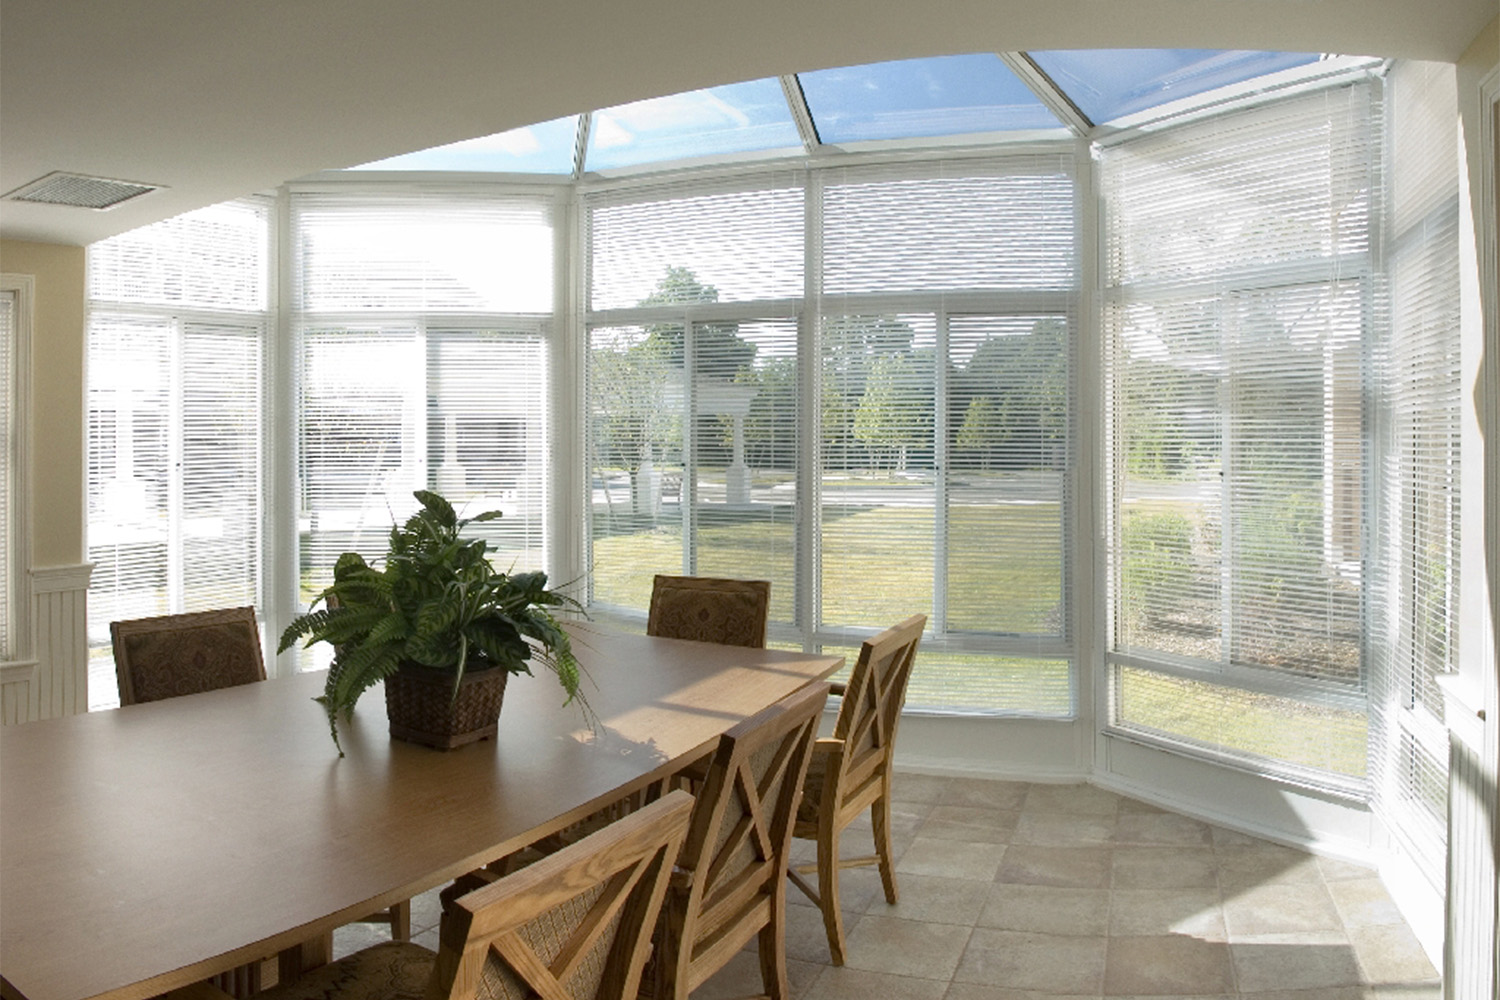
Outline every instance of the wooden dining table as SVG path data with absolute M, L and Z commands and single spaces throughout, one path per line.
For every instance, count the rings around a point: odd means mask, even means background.
M 333 928 L 410 897 L 521 847 L 663 777 L 710 750 L 724 730 L 787 695 L 838 670 L 843 658 L 637 636 L 582 624 L 570 626 L 592 718 L 570 705 L 551 676 L 513 677 L 507 688 L 497 738 L 444 752 L 390 739 L 380 689 L 369 691 L 340 733 L 347 756 L 337 757 L 320 704 L 323 674 L 309 673 L 149 704 L 0 728 L 0 990 L 23 1000 L 136 1000 L 317 940 L 325 940 Z

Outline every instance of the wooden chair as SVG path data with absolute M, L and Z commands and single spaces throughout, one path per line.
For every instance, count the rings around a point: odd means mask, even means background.
M 794 837 L 817 841 L 817 863 L 788 870 L 788 877 L 821 909 L 833 965 L 845 964 L 845 942 L 838 890 L 838 874 L 841 869 L 878 863 L 887 902 L 894 905 L 898 899 L 893 863 L 890 827 L 890 792 L 894 743 L 914 658 L 926 621 L 925 615 L 916 615 L 864 642 L 847 684 L 832 687 L 843 699 L 832 737 L 817 739 L 793 830 Z M 875 856 L 840 859 L 839 835 L 868 807 L 871 811 Z M 802 876 L 816 870 L 819 885 L 815 891 Z
M 255 609 L 249 606 L 110 622 L 110 627 L 121 706 L 126 706 L 262 681 L 267 678 Z M 215 985 L 237 997 L 249 997 L 260 991 L 261 963 L 252 963 L 214 978 Z M 394 941 L 410 939 L 411 913 L 409 900 L 358 922 L 388 924 Z
M 391 942 L 365 949 L 259 994 L 263 1000 L 491 1000 L 635 1000 L 671 870 L 685 835 L 693 805 L 691 795 L 677 791 L 572 845 L 529 866 L 455 900 L 440 929 L 440 949 L 436 954 L 415 944 Z
M 788 1000 L 785 948 L 786 873 L 793 818 L 829 685 L 820 683 L 805 688 L 734 727 L 721 738 L 696 803 L 663 909 L 647 986 L 656 1000 L 687 1000 L 689 993 L 727 963 L 752 937 L 757 938 L 764 993 L 772 1000 Z
M 768 622 L 770 585 L 769 581 L 657 575 L 654 579 L 648 614 L 647 635 L 685 639 L 764 649 Z
M 226 609 L 111 622 L 110 627 L 121 705 L 126 706 L 261 681 L 267 679 L 254 607 Z

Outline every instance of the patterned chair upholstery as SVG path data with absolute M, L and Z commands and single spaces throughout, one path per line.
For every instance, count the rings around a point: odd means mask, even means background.
M 443 918 L 438 954 L 411 943 L 387 943 L 368 948 L 259 994 L 258 1000 L 525 1000 L 538 996 L 574 1000 L 635 1000 L 672 868 L 688 826 L 693 800 L 684 792 L 673 792 L 647 807 L 530 866 L 458 898 Z
M 648 616 L 647 635 L 764 649 L 769 611 L 769 581 L 657 575 L 654 580 Z
M 113 622 L 110 626 L 121 705 L 131 705 L 261 681 L 266 677 L 254 607 L 236 608 Z

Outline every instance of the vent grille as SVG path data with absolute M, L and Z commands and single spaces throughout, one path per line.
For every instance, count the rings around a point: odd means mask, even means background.
M 5 195 L 4 200 L 88 208 L 96 210 L 106 210 L 135 197 L 157 190 L 161 186 L 58 172 L 53 172 Z

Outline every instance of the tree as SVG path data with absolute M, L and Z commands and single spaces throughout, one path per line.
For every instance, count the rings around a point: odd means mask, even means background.
M 908 449 L 913 446 L 930 445 L 932 437 L 932 410 L 931 351 L 921 355 L 910 353 L 889 354 L 879 357 L 872 368 L 854 417 L 854 433 L 857 438 L 875 447 L 895 451 L 895 469 L 903 471 L 907 468 Z

